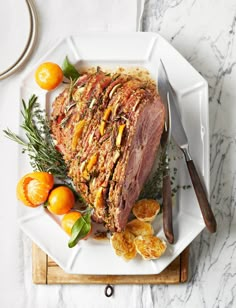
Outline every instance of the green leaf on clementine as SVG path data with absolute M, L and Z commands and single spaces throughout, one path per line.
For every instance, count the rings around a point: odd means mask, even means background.
M 72 65 L 67 56 L 66 57 L 62 65 L 62 68 L 64 76 L 69 79 L 76 80 L 80 75 L 76 68 Z
M 83 216 L 80 217 L 74 224 L 72 228 L 72 234 L 70 239 L 68 243 L 69 248 L 71 248 L 75 246 L 78 242 L 79 240 L 83 238 L 90 232 L 91 228 L 91 212 L 89 212 Z

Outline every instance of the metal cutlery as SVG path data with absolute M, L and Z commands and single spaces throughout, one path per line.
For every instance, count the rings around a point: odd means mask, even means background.
M 172 126 L 172 135 L 174 140 L 179 147 L 183 152 L 188 169 L 191 179 L 198 201 L 204 221 L 208 230 L 212 233 L 216 232 L 216 228 L 217 226 L 215 218 L 208 201 L 206 193 L 200 178 L 198 174 L 191 156 L 189 150 L 189 145 L 187 137 L 183 126 L 181 120 L 179 112 L 177 108 L 177 102 L 174 91 L 169 81 L 164 65 L 162 61 L 160 61 L 160 68 L 159 74 L 160 76 L 158 80 L 161 79 L 161 85 L 165 85 L 162 90 L 166 90 L 168 94 L 170 106 L 170 110 Z
M 162 100 L 165 106 L 165 120 L 164 129 L 161 137 L 162 157 L 163 167 L 164 165 L 163 176 L 162 194 L 163 202 L 163 227 L 166 238 L 170 244 L 174 244 L 174 237 L 172 219 L 172 201 L 171 182 L 170 177 L 169 160 L 169 156 L 168 154 L 169 150 L 169 146 L 171 135 L 171 118 L 169 100 L 169 95 L 165 88 L 165 84 L 161 84 L 163 79 L 158 73 L 158 90 Z

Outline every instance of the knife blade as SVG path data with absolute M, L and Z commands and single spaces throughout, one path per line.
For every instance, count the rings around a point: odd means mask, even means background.
M 206 193 L 191 156 L 190 154 L 189 147 L 188 139 L 184 128 L 181 119 L 179 112 L 177 108 L 177 101 L 174 90 L 169 81 L 164 65 L 162 61 L 160 61 L 160 70 L 162 79 L 161 84 L 165 84 L 165 88 L 169 95 L 170 106 L 172 125 L 172 137 L 183 153 L 194 189 L 196 194 L 201 211 L 205 224 L 208 230 L 212 233 L 216 232 L 216 226 L 217 226 L 215 218 L 208 201 Z
M 164 168 L 163 169 L 162 194 L 163 204 L 163 228 L 165 236 L 169 243 L 172 244 L 174 243 L 174 236 L 172 218 L 172 201 L 171 182 L 170 177 L 169 160 L 169 156 L 168 154 L 169 150 L 169 146 L 171 135 L 171 119 L 169 101 L 169 96 L 166 90 L 166 85 L 161 83 L 163 79 L 162 76 L 158 74 L 158 91 L 160 95 L 162 101 L 165 107 L 165 120 L 163 132 L 161 138 L 162 155 L 161 159 L 163 163 Z

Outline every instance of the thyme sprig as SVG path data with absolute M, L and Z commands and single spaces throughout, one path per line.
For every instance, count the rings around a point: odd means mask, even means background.
M 154 165 L 154 171 L 149 177 L 145 183 L 138 199 L 145 199 L 143 198 L 151 199 L 155 199 L 162 204 L 162 196 L 163 178 L 167 165 L 169 165 L 170 171 L 169 169 L 171 180 L 171 185 L 172 197 L 174 197 L 180 189 L 186 190 L 192 187 L 188 184 L 184 185 L 178 185 L 177 177 L 178 170 L 175 166 L 174 161 L 183 159 L 182 153 L 178 149 L 174 143 L 170 142 L 170 147 L 169 156 L 167 160 L 165 149 L 161 148 L 159 150 L 159 154 Z
M 52 173 L 56 178 L 65 180 L 67 177 L 67 173 L 68 169 L 66 164 L 60 152 L 56 148 L 52 137 L 50 131 L 50 125 L 45 113 L 45 112 L 40 109 L 35 95 L 32 95 L 27 104 L 22 99 L 22 108 L 21 113 L 23 117 L 23 121 L 21 125 L 25 133 L 26 141 L 10 130 L 11 129 L 4 130 L 5 136 L 10 139 L 16 142 L 22 146 L 22 153 L 27 153 L 29 157 L 32 168 L 36 171 L 43 171 Z

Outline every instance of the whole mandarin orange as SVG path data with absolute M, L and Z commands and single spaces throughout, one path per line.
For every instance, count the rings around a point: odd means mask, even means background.
M 76 211 L 72 211 L 64 215 L 61 221 L 61 225 L 64 230 L 69 235 L 71 235 L 72 228 L 76 221 L 82 216 L 80 212 Z
M 50 212 L 54 214 L 61 215 L 68 213 L 71 210 L 75 203 L 75 198 L 73 193 L 68 187 L 64 186 L 60 186 L 58 187 L 53 189 L 50 193 L 47 202 L 47 207 Z
M 63 72 L 61 68 L 55 63 L 51 62 L 45 62 L 40 65 L 37 69 L 35 73 L 35 80 L 36 82 L 42 89 L 47 90 L 52 90 L 54 89 L 62 82 L 63 78 Z

